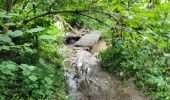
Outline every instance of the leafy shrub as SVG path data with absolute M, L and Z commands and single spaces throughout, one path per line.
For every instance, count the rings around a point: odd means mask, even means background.
M 170 100 L 170 84 L 169 80 L 170 54 L 169 43 L 170 45 L 169 36 L 169 29 L 167 28 L 170 25 L 169 20 L 169 15 L 161 15 L 168 10 L 169 12 L 169 8 L 166 8 L 169 4 L 169 3 L 158 6 L 152 11 L 144 7 L 138 7 L 136 2 L 129 10 L 124 9 L 126 8 L 119 5 L 115 6 L 115 9 L 119 10 L 116 17 L 117 20 L 114 26 L 114 30 L 110 33 L 112 37 L 110 37 L 112 46 L 105 51 L 101 53 L 102 63 L 102 68 L 112 73 L 119 73 L 119 75 L 125 79 L 133 76 L 136 86 L 142 90 L 147 94 L 154 100 Z M 166 10 L 164 8 L 163 10 L 164 6 Z
M 119 71 L 121 69 L 121 65 L 120 65 L 123 59 L 124 59 L 123 56 L 121 49 L 122 48 L 113 47 L 115 48 L 109 48 L 104 52 L 103 52 L 100 54 L 102 59 L 102 60 L 101 64 L 104 69 L 110 72 L 112 72 L 116 70 L 117 71 Z
M 126 47 L 122 48 L 119 44 L 119 46 L 116 45 L 116 46 L 109 48 L 105 51 L 101 53 L 102 63 L 101 61 L 102 67 L 102 68 L 112 73 L 114 72 L 119 73 L 121 77 L 126 78 L 131 77 L 135 77 L 134 83 L 135 82 L 137 86 L 143 90 L 157 100 L 164 99 L 168 100 L 170 97 L 169 93 L 170 89 L 169 87 L 170 85 L 169 81 L 166 79 L 169 79 L 169 72 L 166 63 L 167 59 L 169 61 L 170 59 L 164 56 L 160 56 L 162 55 L 161 52 L 158 51 L 152 48 L 152 52 L 150 52 L 150 50 L 146 48 L 137 49 L 132 46 L 134 45 L 125 48 Z M 128 52 L 126 49 L 127 48 L 130 50 Z M 130 54 L 135 54 L 133 55 Z
M 54 96 L 53 92 L 57 90 L 54 89 L 56 82 L 62 82 L 64 79 L 64 77 L 61 78 L 62 73 L 62 70 L 54 67 L 56 66 L 47 64 L 45 65 L 44 61 L 41 59 L 40 58 L 40 62 L 44 64 L 40 66 L 32 66 L 25 64 L 23 64 L 19 65 L 13 62 L 9 61 L 7 62 L 5 61 L 0 64 L 0 89 L 1 87 L 0 94 L 1 95 L 0 98 L 1 100 L 12 99 L 45 99 L 50 98 Z M 56 74 L 60 79 L 55 76 Z M 44 69 L 39 69 L 42 68 Z
M 0 99 L 3 100 L 19 100 L 48 99 L 46 100 L 53 99 L 61 100 L 65 99 L 65 82 L 63 66 L 61 65 L 61 61 L 62 57 L 59 53 L 58 49 L 62 46 L 62 40 L 63 36 L 60 34 L 62 34 L 64 30 L 61 23 L 60 25 L 60 29 L 59 26 L 55 26 L 52 18 L 48 17 L 46 17 L 40 22 L 35 21 L 34 23 L 30 23 L 27 27 L 28 28 L 24 28 L 21 30 L 16 30 L 14 31 L 10 29 L 4 34 L 0 34 L 0 89 L 1 87 L 0 94 Z M 38 26 L 38 25 L 42 25 L 43 26 Z M 5 31 L 0 31 L 3 32 Z

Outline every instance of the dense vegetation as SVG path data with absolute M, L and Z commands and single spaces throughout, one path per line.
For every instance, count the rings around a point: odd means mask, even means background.
M 45 99 L 54 99 L 58 98 L 58 100 L 63 100 L 65 97 L 65 83 L 63 66 L 61 62 L 62 58 L 62 54 L 61 56 L 59 52 L 60 45 L 61 47 L 62 38 L 61 34 L 63 34 L 64 30 L 61 23 L 57 26 L 55 25 L 55 21 L 52 16 L 47 16 L 43 18 L 39 18 L 38 20 L 30 21 L 29 23 L 26 21 L 39 14 L 43 13 L 45 8 L 43 8 L 44 2 L 36 0 L 38 2 L 34 2 L 29 0 L 19 0 L 12 4 L 10 9 L 10 2 L 16 0 L 5 0 L 0 3 L 1 4 L 0 19 L 0 89 L 0 100 L 22 100 Z M 36 6 L 37 3 L 42 6 Z M 34 10 L 34 5 L 36 7 Z
M 113 38 L 111 42 L 112 46 L 102 53 L 101 52 L 102 62 L 102 67 L 106 70 L 110 72 L 115 72 L 119 73 L 122 78 L 126 79 L 134 76 L 134 81 L 139 88 L 149 95 L 150 95 L 153 100 L 170 100 L 170 76 L 169 78 L 170 72 L 169 73 L 170 65 L 170 10 L 170 2 L 162 3 L 163 4 L 153 2 L 154 5 L 149 6 L 146 2 L 144 3 L 140 3 L 135 2 L 128 7 L 124 3 L 122 7 L 118 4 L 113 8 L 118 11 L 115 13 L 117 21 L 114 24 L 114 29 L 109 36 Z M 157 0 L 152 0 L 155 1 Z
M 60 50 L 65 32 L 69 30 L 67 22 L 71 25 L 79 24 L 83 25 L 84 22 L 87 26 L 97 28 L 98 20 L 89 15 L 101 14 L 97 11 L 91 11 L 100 8 L 102 4 L 98 5 L 99 4 L 95 2 L 90 0 L 85 1 L 79 0 L 23 0 L 1 0 L 0 3 L 0 89 L 0 100 L 31 100 L 36 99 L 40 100 L 45 99 L 54 99 L 61 100 L 66 99 L 66 87 L 63 66 L 62 61 L 64 55 L 61 55 Z
M 77 25 L 85 25 L 89 28 L 93 28 L 101 30 L 105 39 L 109 40 L 108 43 L 110 46 L 107 50 L 101 53 L 102 63 L 102 68 L 112 73 L 119 73 L 123 80 L 134 76 L 134 81 L 139 88 L 154 99 L 161 100 L 170 100 L 170 55 L 170 4 L 169 0 L 161 1 L 163 0 L 1 0 L 0 3 L 0 100 L 15 100 L 50 99 L 58 98 L 56 100 L 61 100 L 66 99 L 64 71 L 62 62 L 63 56 L 60 52 L 60 48 L 62 48 L 62 42 L 64 33 L 69 30 L 67 22 L 72 26 Z

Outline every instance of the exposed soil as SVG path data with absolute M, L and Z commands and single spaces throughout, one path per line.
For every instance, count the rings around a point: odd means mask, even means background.
M 92 54 L 101 52 L 107 48 L 106 42 L 103 40 L 99 40 L 98 42 L 94 44 L 91 50 L 91 52 Z

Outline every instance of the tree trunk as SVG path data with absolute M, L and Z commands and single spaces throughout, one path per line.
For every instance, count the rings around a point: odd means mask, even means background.
M 12 9 L 13 5 L 13 4 L 15 0 L 7 0 L 6 3 L 6 9 L 7 13 L 10 13 Z

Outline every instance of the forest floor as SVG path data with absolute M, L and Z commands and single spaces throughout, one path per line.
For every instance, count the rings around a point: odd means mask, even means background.
M 93 48 L 89 48 L 78 46 L 80 47 L 75 47 L 75 43 L 70 44 L 65 46 L 68 51 L 67 51 L 63 51 L 63 53 L 69 53 L 67 52 L 71 51 L 70 55 L 63 61 L 69 66 L 65 68 L 65 74 L 67 78 L 68 88 L 68 92 L 69 100 L 149 100 L 149 98 L 145 96 L 140 91 L 136 89 L 133 83 L 133 79 L 129 79 L 126 83 L 126 84 L 120 80 L 119 79 L 118 77 L 114 75 L 110 75 L 110 74 L 102 70 L 100 66 L 100 59 L 98 56 L 99 52 L 107 48 L 106 42 L 104 40 L 100 40 L 91 47 Z

